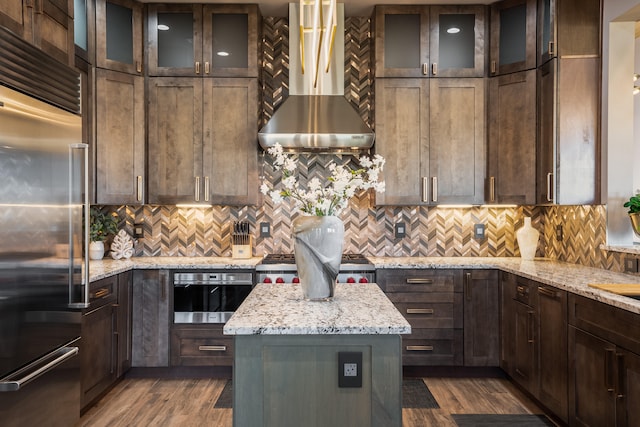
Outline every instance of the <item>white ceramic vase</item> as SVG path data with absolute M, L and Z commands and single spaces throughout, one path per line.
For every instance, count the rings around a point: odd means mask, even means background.
M 99 260 L 103 258 L 104 257 L 105 249 L 104 242 L 102 241 L 91 241 L 89 247 L 89 258 L 93 260 Z
M 319 301 L 331 299 L 334 295 L 335 285 L 341 261 L 344 237 L 344 223 L 336 216 L 299 216 L 293 222 L 294 250 L 297 269 L 303 296 L 307 300 Z
M 532 260 L 535 258 L 539 237 L 539 233 L 531 224 L 531 217 L 524 217 L 524 225 L 516 232 L 516 236 L 522 260 Z

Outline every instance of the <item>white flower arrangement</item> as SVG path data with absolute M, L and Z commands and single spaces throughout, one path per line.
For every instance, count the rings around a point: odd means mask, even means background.
M 338 215 L 348 204 L 348 200 L 358 192 L 373 189 L 377 192 L 385 192 L 385 181 L 377 181 L 384 166 L 385 160 L 380 154 L 370 158 L 363 156 L 358 159 L 361 167 L 356 170 L 332 163 L 328 166 L 332 174 L 328 179 L 328 184 L 324 187 L 319 179 L 314 177 L 308 182 L 306 191 L 300 187 L 296 174 L 297 167 L 296 156 L 285 152 L 280 144 L 277 143 L 266 151 L 275 158 L 274 167 L 276 171 L 282 171 L 282 190 L 276 190 L 263 183 L 260 189 L 262 193 L 271 197 L 276 204 L 290 197 L 295 200 L 297 206 L 303 213 L 320 216 Z

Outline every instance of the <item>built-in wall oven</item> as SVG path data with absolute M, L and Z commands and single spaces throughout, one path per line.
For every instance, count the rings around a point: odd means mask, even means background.
M 196 272 L 173 272 L 174 298 L 174 324 L 198 324 L 225 323 L 253 289 L 254 275 L 249 271 L 200 271 Z

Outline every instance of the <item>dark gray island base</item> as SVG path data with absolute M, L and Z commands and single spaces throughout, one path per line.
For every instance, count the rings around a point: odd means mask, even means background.
M 225 334 L 234 335 L 235 354 L 233 378 L 234 400 L 233 423 L 235 427 L 272 426 L 284 427 L 291 426 L 319 427 L 324 426 L 402 426 L 402 385 L 401 334 L 410 333 L 410 326 L 376 284 L 338 285 L 334 299 L 328 302 L 304 302 L 299 285 L 258 284 L 242 305 L 224 327 Z M 360 387 L 339 387 L 339 375 L 344 366 L 338 359 L 341 353 L 361 355 L 362 362 L 356 364 L 362 383 Z

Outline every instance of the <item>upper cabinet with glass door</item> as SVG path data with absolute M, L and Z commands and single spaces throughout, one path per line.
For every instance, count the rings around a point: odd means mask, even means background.
M 538 9 L 538 65 L 542 65 L 550 59 L 555 57 L 580 56 L 600 56 L 600 48 L 601 33 L 600 26 L 601 0 L 539 0 Z
M 153 76 L 205 76 L 228 77 L 258 77 L 258 9 L 256 5 L 174 5 L 150 5 L 148 17 L 149 63 L 149 74 Z
M 536 68 L 536 0 L 505 0 L 491 5 L 491 30 L 490 41 L 491 45 L 489 75 L 499 75 L 532 69 Z
M 97 0 L 96 5 L 96 59 L 98 67 L 138 75 L 142 74 L 142 65 L 143 61 L 142 48 L 143 8 L 142 4 L 131 0 Z
M 375 77 L 482 77 L 484 74 L 485 6 L 376 6 L 375 13 Z

